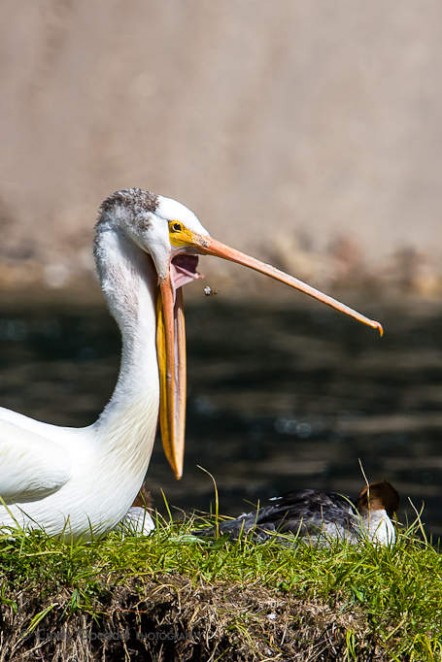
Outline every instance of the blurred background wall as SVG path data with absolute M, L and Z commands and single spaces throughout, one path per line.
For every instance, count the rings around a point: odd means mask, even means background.
M 96 209 L 102 198 L 119 187 L 140 186 L 176 198 L 193 208 L 214 235 L 243 249 L 274 260 L 319 283 L 354 264 L 372 275 L 389 278 L 396 268 L 403 279 L 412 270 L 417 292 L 427 295 L 440 292 L 442 180 L 442 39 L 442 4 L 436 0 L 355 2 L 351 0 L 205 0 L 3 0 L 0 7 L 0 253 L 2 260 L 0 283 L 6 286 L 36 282 L 60 288 L 92 270 L 90 245 Z

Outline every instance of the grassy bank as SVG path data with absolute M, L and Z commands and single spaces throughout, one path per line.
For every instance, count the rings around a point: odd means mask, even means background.
M 310 548 L 304 545 L 285 547 L 273 541 L 258 546 L 246 540 L 233 543 L 220 539 L 211 542 L 199 541 L 189 534 L 196 522 L 176 524 L 160 522 L 155 533 L 145 539 L 113 533 L 100 540 L 68 542 L 49 538 L 40 532 L 0 536 L 2 660 L 137 660 L 221 660 L 439 660 L 442 655 L 442 556 L 428 543 L 419 541 L 412 533 L 402 533 L 394 549 L 377 549 L 368 544 L 358 548 L 340 544 L 331 549 Z

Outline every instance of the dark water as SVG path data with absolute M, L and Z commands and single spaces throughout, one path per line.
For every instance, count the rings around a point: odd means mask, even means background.
M 214 491 L 209 477 L 196 467 L 200 465 L 216 477 L 223 513 L 239 513 L 246 501 L 306 486 L 356 493 L 363 482 L 359 458 L 369 479 L 387 478 L 402 492 L 402 516 L 414 517 L 408 497 L 419 510 L 424 502 L 423 520 L 432 533 L 442 535 L 442 310 L 424 307 L 401 310 L 389 308 L 364 311 L 384 322 L 386 334 L 382 341 L 371 331 L 314 304 L 296 309 L 292 303 L 227 305 L 217 296 L 187 307 L 189 390 L 185 478 L 176 483 L 167 467 L 158 442 L 148 476 L 157 505 L 162 505 L 161 488 L 173 506 L 209 510 Z M 0 404 L 56 424 L 81 426 L 92 422 L 112 392 L 118 369 L 119 336 L 105 310 L 31 307 L 16 309 L 8 305 L 0 318 Z

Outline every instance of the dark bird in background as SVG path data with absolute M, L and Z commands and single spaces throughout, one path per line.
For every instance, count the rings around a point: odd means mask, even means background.
M 327 493 L 312 489 L 297 490 L 268 500 L 264 506 L 258 505 L 254 511 L 241 514 L 238 518 L 221 522 L 218 527 L 196 531 L 196 535 L 213 536 L 218 532 L 235 540 L 244 535 L 249 536 L 256 542 L 262 542 L 276 536 L 291 534 L 311 543 L 327 544 L 335 540 L 345 540 L 353 544 L 367 540 L 379 545 L 392 545 L 396 540 L 395 528 L 391 518 L 399 506 L 399 494 L 389 482 L 383 481 L 366 485 L 360 492 L 358 498 L 354 501 L 338 493 L 333 492 Z

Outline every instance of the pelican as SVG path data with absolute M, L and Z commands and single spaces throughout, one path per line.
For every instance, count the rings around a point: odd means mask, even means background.
M 121 365 L 116 387 L 110 400 L 94 424 L 79 429 L 51 425 L 5 409 L 0 410 L 0 526 L 40 528 L 51 535 L 68 534 L 74 536 L 106 533 L 124 520 L 142 484 L 150 461 L 157 425 L 159 419 L 164 450 L 175 476 L 179 478 L 183 471 L 186 367 L 182 287 L 200 276 L 197 272 L 198 254 L 216 256 L 241 264 L 289 285 L 383 333 L 381 325 L 298 280 L 212 238 L 192 211 L 177 201 L 137 188 L 116 191 L 100 205 L 96 227 L 94 253 L 100 283 L 110 311 L 121 330 L 122 342 Z
M 356 501 L 335 492 L 327 493 L 312 489 L 293 491 L 283 496 L 270 498 L 264 507 L 259 506 L 253 511 L 241 514 L 238 518 L 224 521 L 218 526 L 218 532 L 236 540 L 243 534 L 251 536 L 254 541 L 262 542 L 273 537 L 286 541 L 288 534 L 292 534 L 308 543 L 328 545 L 334 540 L 345 540 L 353 544 L 368 540 L 373 543 L 385 546 L 394 544 L 396 538 L 395 529 L 391 518 L 399 506 L 399 495 L 395 488 L 386 480 L 365 485 L 361 490 Z M 215 529 L 211 528 L 193 532 L 197 535 L 214 535 Z

